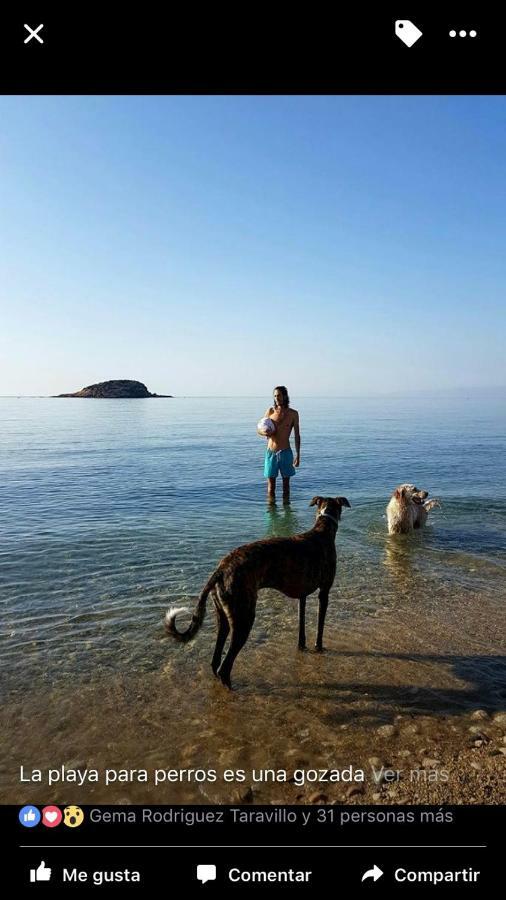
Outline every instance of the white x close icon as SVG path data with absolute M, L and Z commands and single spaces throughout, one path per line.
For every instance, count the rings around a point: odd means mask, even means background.
M 28 24 L 24 24 L 25 29 L 29 32 L 29 36 L 24 40 L 24 44 L 26 44 L 34 38 L 43 45 L 43 40 L 38 33 L 45 26 L 41 23 L 36 29 L 32 29 Z

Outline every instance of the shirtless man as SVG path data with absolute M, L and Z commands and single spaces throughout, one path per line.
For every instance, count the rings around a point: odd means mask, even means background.
M 269 501 L 275 501 L 276 476 L 281 473 L 283 484 L 283 501 L 288 502 L 290 498 L 290 479 L 294 474 L 300 463 L 300 443 L 299 416 L 298 412 L 289 406 L 289 397 L 286 387 L 278 386 L 273 390 L 274 405 L 265 412 L 264 417 L 272 419 L 276 424 L 276 433 L 268 439 L 264 465 L 264 475 L 268 480 L 268 489 L 267 494 Z M 294 459 L 289 440 L 292 429 L 294 429 L 295 447 L 296 454 Z

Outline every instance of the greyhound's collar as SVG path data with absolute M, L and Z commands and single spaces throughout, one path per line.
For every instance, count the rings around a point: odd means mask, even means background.
M 320 512 L 319 515 L 321 517 L 326 517 L 332 520 L 338 527 L 339 521 L 337 518 L 330 514 L 326 512 Z

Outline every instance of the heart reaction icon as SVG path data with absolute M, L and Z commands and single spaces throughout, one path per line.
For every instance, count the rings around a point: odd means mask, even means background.
M 45 826 L 50 828 L 55 827 L 61 823 L 62 819 L 62 813 L 60 809 L 56 806 L 51 805 L 43 808 L 42 813 L 42 821 Z

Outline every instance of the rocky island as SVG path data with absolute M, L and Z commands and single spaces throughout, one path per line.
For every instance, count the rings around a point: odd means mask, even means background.
M 123 380 L 111 380 L 95 384 L 85 387 L 79 391 L 72 393 L 65 393 L 55 396 L 59 397 L 82 398 L 102 398 L 107 399 L 130 398 L 171 398 L 173 395 L 162 395 L 149 392 L 144 384 L 135 380 L 121 379 Z

